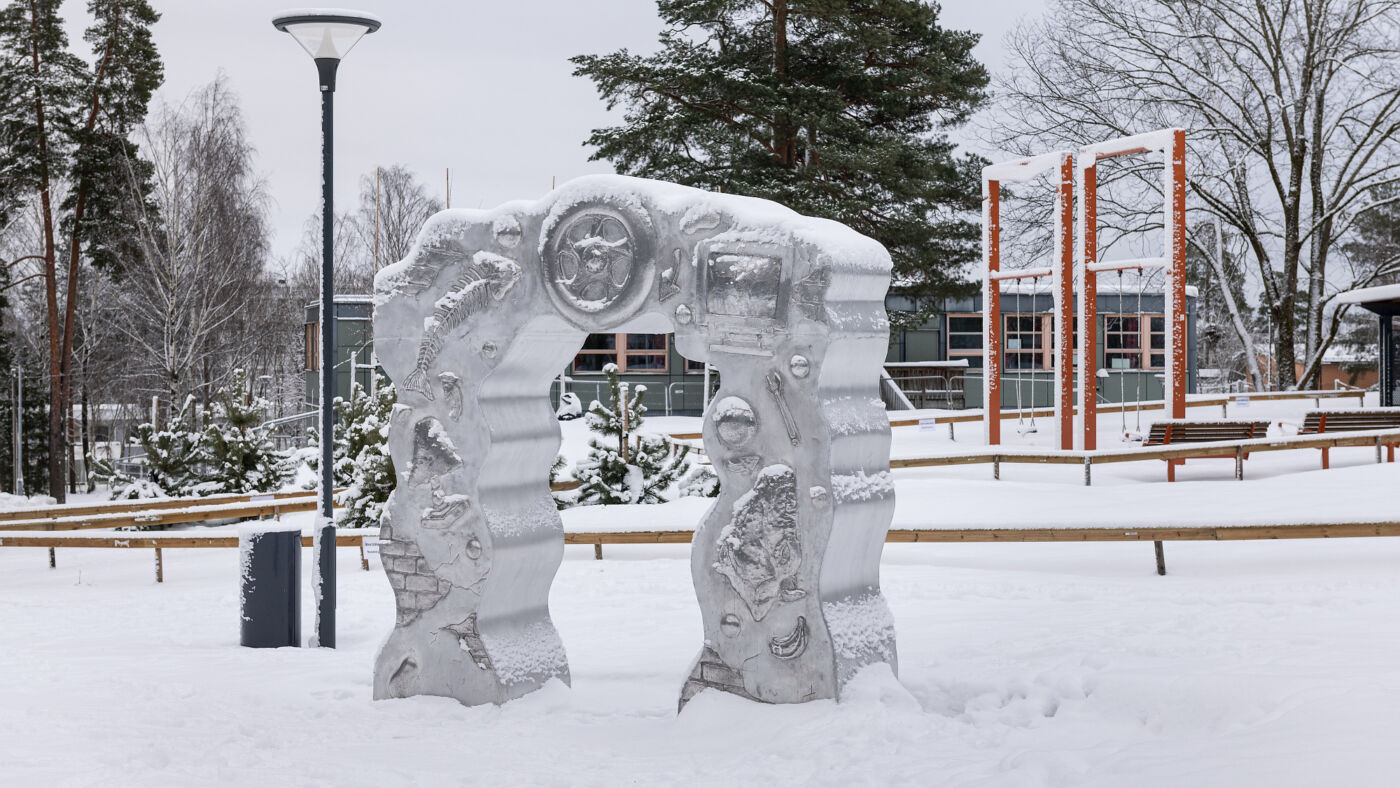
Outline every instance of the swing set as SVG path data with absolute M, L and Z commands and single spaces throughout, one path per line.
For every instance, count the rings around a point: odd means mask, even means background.
M 1181 129 L 1166 129 L 1081 147 L 1079 153 L 1078 245 L 1074 244 L 1075 155 L 1064 150 L 992 165 L 982 169 L 983 196 L 984 434 L 989 445 L 1001 444 L 1002 393 L 1008 338 L 1002 310 L 1004 282 L 1015 281 L 1015 339 L 1025 337 L 1025 316 L 1021 310 L 1022 280 L 1031 279 L 1031 332 L 1041 337 L 1037 300 L 1041 279 L 1050 281 L 1052 331 L 1053 443 L 1061 449 L 1096 449 L 1099 379 L 1110 373 L 1098 367 L 1099 331 L 1097 302 L 1100 274 L 1115 273 L 1118 279 L 1118 335 L 1136 332 L 1137 340 L 1119 350 L 1136 352 L 1144 360 L 1155 356 L 1151 316 L 1143 311 L 1143 295 L 1149 278 L 1158 270 L 1163 271 L 1165 402 L 1169 418 L 1184 418 L 1187 350 L 1185 284 L 1185 132 Z M 1098 163 L 1114 157 L 1161 154 L 1163 159 L 1163 257 L 1100 261 L 1098 257 Z M 1003 269 L 1001 257 L 1001 192 L 1003 183 L 1025 183 L 1057 169 L 1050 266 Z M 1024 394 L 1026 365 L 1021 341 L 1015 343 L 1014 383 L 1018 433 L 1037 432 L 1035 405 L 1036 372 L 1030 371 L 1030 397 Z M 1137 272 L 1137 311 L 1131 321 L 1123 310 L 1123 273 Z M 1126 435 L 1126 374 L 1119 372 L 1121 428 Z M 1137 431 L 1141 432 L 1144 387 L 1140 379 L 1135 389 Z M 1075 406 L 1075 354 L 1078 359 L 1078 410 Z

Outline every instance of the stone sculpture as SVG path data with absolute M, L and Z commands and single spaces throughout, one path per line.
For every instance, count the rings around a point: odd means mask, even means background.
M 882 246 L 835 222 L 802 217 L 773 203 L 618 176 L 590 176 L 566 184 L 538 202 L 509 203 L 491 211 L 444 211 L 427 222 L 409 258 L 382 271 L 376 281 L 375 340 L 378 357 L 400 391 L 388 438 L 399 481 L 383 517 L 381 554 L 398 606 L 397 624 L 376 658 L 375 697 L 451 696 L 467 704 L 500 703 L 569 675 L 564 648 L 549 615 L 548 592 L 563 552 L 562 527 L 546 481 L 561 440 L 548 385 L 579 349 L 589 331 L 673 332 L 680 354 L 716 367 L 722 384 L 703 420 L 704 443 L 722 483 L 722 493 L 696 530 L 691 571 L 704 620 L 704 643 L 680 691 L 681 706 L 708 687 L 769 703 L 839 697 L 845 682 L 865 664 L 896 662 L 893 624 L 878 585 L 879 560 L 895 499 L 888 471 L 889 426 L 875 385 L 889 334 L 884 305 L 891 264 Z

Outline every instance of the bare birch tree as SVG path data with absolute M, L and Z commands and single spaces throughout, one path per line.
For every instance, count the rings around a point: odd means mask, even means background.
M 1323 355 L 1341 324 L 1342 309 L 1325 319 L 1328 302 L 1339 292 L 1379 281 L 1400 269 L 1392 265 L 1328 268 L 1333 255 L 1365 216 L 1400 199 L 1385 188 L 1400 180 L 1400 35 L 1400 0 L 1054 0 L 1045 19 L 1022 27 L 1009 40 L 1015 66 L 999 83 L 1000 106 L 993 137 L 1008 150 L 1069 146 L 1171 126 L 1187 127 L 1190 151 L 1188 174 L 1193 210 L 1213 214 L 1247 244 L 1261 298 L 1277 330 L 1273 354 L 1282 386 L 1315 381 Z
M 254 354 L 258 336 L 266 328 L 253 322 L 264 276 L 262 269 L 267 250 L 266 194 L 252 167 L 252 149 L 246 138 L 238 103 L 221 77 L 177 107 L 163 107 L 137 134 L 152 166 L 150 200 L 139 202 L 139 252 L 119 271 L 121 312 L 116 327 L 130 344 L 130 363 L 141 375 L 140 391 L 159 394 L 177 405 L 192 393 L 207 399 L 229 372 Z

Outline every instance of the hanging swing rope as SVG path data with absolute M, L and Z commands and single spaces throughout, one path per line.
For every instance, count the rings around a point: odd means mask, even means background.
M 1037 429 L 1035 412 L 1036 404 L 1036 369 L 1034 365 L 1030 367 L 1030 407 L 1028 423 L 1021 430 L 1021 434 L 1036 433 Z M 1040 281 L 1040 277 L 1032 278 L 1031 308 L 1031 316 L 1033 336 L 1040 337 L 1039 320 L 1037 308 L 1037 300 Z M 1024 329 L 1024 324 L 1020 327 Z
M 1022 405 L 1022 381 L 1021 356 L 1020 352 L 1021 346 L 1021 279 L 1015 279 L 1016 294 L 1013 324 L 1016 330 L 1008 333 L 1008 344 L 1012 335 L 1016 336 L 1015 355 L 1015 372 L 1017 423 L 1017 429 L 1020 433 L 1024 425 L 1024 413 Z
M 1123 308 L 1123 295 L 1124 289 L 1123 272 L 1120 268 L 1117 273 L 1118 280 L 1117 287 L 1117 313 L 1119 344 L 1122 345 L 1124 315 Z M 1123 370 L 1119 368 L 1118 375 L 1120 386 L 1119 408 L 1120 414 L 1120 432 L 1126 438 L 1127 434 L 1126 421 L 1126 411 L 1125 374 Z
M 1147 277 L 1143 275 L 1143 270 L 1138 268 L 1139 278 L 1137 316 L 1139 332 L 1139 344 L 1146 343 L 1140 350 L 1140 354 L 1142 370 L 1138 377 L 1137 386 L 1137 407 L 1135 419 L 1135 431 L 1139 436 L 1142 430 L 1141 423 L 1142 404 L 1143 400 L 1144 377 L 1150 365 L 1151 355 L 1151 330 L 1150 323 L 1144 323 L 1143 297 L 1147 282 Z

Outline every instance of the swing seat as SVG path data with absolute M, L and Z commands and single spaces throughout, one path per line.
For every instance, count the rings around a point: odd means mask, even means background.
M 1027 424 L 1018 426 L 1017 431 L 1019 435 L 1033 434 L 1038 432 L 1037 427 L 1032 424 Z

